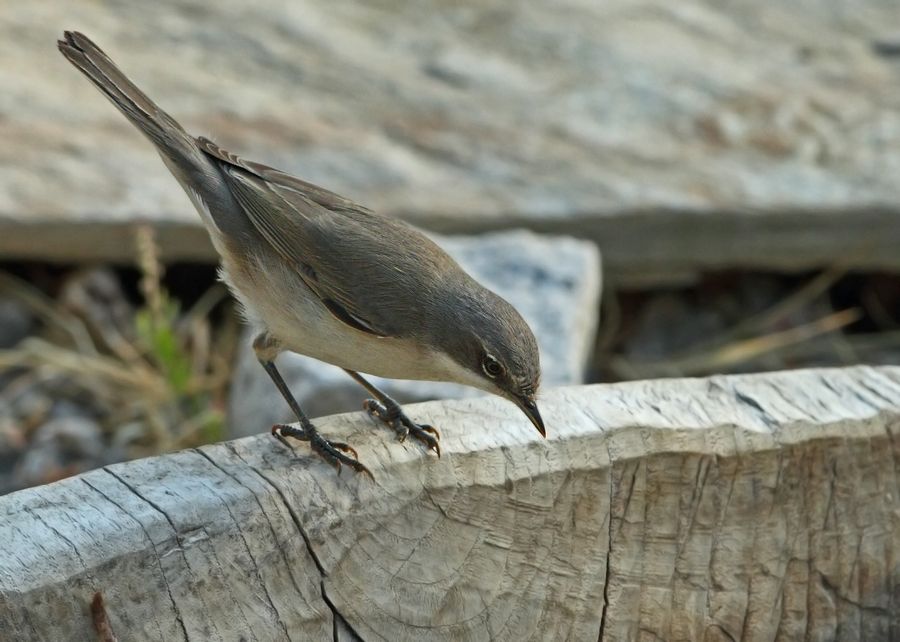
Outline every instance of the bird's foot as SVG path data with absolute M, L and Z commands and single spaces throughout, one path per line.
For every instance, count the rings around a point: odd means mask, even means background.
M 340 473 L 345 464 L 357 472 L 366 474 L 374 480 L 374 476 L 368 468 L 358 461 L 358 455 L 354 448 L 347 444 L 342 442 L 326 440 L 310 423 L 299 427 L 287 424 L 276 424 L 272 426 L 272 435 L 289 448 L 293 449 L 285 437 L 290 437 L 303 441 L 309 442 L 312 450 Z
M 390 427 L 397 433 L 399 441 L 403 442 L 410 435 L 425 445 L 428 449 L 434 451 L 440 458 L 441 452 L 439 444 L 440 434 L 434 427 L 426 424 L 421 425 L 414 422 L 403 412 L 399 405 L 391 401 L 384 403 L 374 399 L 368 399 L 364 401 L 363 407 L 370 416 L 384 423 Z

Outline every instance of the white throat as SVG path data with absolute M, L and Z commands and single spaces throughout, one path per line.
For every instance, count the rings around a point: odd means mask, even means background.
M 483 390 L 493 394 L 501 394 L 498 388 L 485 378 L 474 372 L 461 366 L 458 362 L 443 352 L 433 351 L 430 355 L 430 371 L 433 367 L 436 380 L 443 380 L 468 386 Z

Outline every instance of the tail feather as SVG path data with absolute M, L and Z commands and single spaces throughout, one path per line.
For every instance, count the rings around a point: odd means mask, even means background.
M 210 231 L 215 244 L 222 235 L 232 243 L 242 244 L 255 237 L 253 227 L 230 191 L 220 169 L 218 160 L 204 152 L 196 139 L 190 135 L 170 116 L 162 110 L 131 81 L 99 47 L 81 33 L 65 31 L 63 40 L 58 41 L 59 50 L 75 66 L 155 145 L 167 167 L 188 194 Z
M 168 157 L 176 161 L 198 157 L 199 151 L 193 138 L 170 116 L 162 110 L 127 77 L 103 51 L 86 36 L 78 32 L 65 31 L 63 40 L 58 41 L 58 47 L 61 53 L 75 66 L 139 129 Z

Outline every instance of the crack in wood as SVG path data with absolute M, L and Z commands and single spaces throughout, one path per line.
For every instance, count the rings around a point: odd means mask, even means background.
M 84 561 L 78 548 L 72 541 L 57 528 L 49 523 L 38 513 L 29 507 L 25 507 L 24 512 L 32 517 L 46 528 L 52 532 L 69 546 L 75 555 L 84 570 L 87 572 L 90 569 Z
M 320 583 L 321 597 L 332 613 L 334 642 L 339 642 L 338 638 L 337 617 L 341 620 L 348 630 L 362 640 L 356 633 L 328 596 L 324 581 L 328 575 L 313 547 L 311 541 L 296 512 L 281 489 L 261 471 L 255 466 L 248 463 L 249 468 L 255 472 L 267 485 L 273 489 L 285 506 L 298 532 L 301 536 L 312 559 L 320 575 Z
M 604 642 L 607 619 L 607 613 L 609 606 L 610 599 L 609 594 L 609 588 L 611 576 L 611 565 L 613 541 L 613 518 L 614 514 L 613 505 L 614 490 L 613 485 L 613 458 L 607 441 L 607 449 L 609 464 L 607 469 L 608 501 L 607 526 L 607 547 L 605 565 L 605 574 L 603 590 L 603 603 L 600 616 L 600 622 L 598 636 L 598 642 Z
M 142 523 L 121 505 L 110 497 L 98 487 L 93 484 L 82 476 L 81 481 L 99 495 L 115 506 L 137 524 L 146 538 L 150 546 L 153 550 L 155 559 L 166 590 L 167 595 L 172 606 L 176 621 L 182 632 L 185 641 L 188 642 L 189 638 L 184 621 L 177 603 L 173 596 L 169 582 L 155 543 Z M 164 638 L 158 619 L 155 619 L 160 635 L 160 639 Z
M 167 513 L 159 506 L 154 502 L 145 497 L 119 475 L 115 473 L 108 467 L 104 467 L 103 470 L 117 481 L 140 500 L 148 505 L 161 515 L 162 515 L 172 529 L 173 537 L 177 545 L 177 549 L 186 569 L 191 569 L 190 565 L 184 552 L 184 544 L 178 529 Z M 186 642 L 190 640 L 184 620 L 180 619 Z M 202 595 L 201 600 L 206 605 Z M 159 559 L 159 554 L 157 550 L 156 554 Z
M 203 486 L 207 488 L 220 502 L 227 512 L 243 545 L 244 550 L 253 566 L 256 577 L 265 594 L 268 606 L 276 616 L 277 622 L 287 638 L 291 639 L 289 631 L 270 594 L 269 589 L 263 577 L 257 562 L 248 543 L 240 522 L 235 516 L 228 503 L 222 499 L 218 492 L 208 484 L 203 481 Z M 205 459 L 218 470 L 237 483 L 237 481 L 200 450 L 195 448 L 191 450 Z M 241 484 L 239 485 L 249 491 L 252 496 L 254 494 Z
M 749 395 L 738 390 L 734 390 L 735 399 L 744 405 L 752 409 L 755 415 L 759 417 L 767 427 L 774 428 L 778 426 L 778 422 L 771 416 L 757 400 Z
M 323 599 L 333 614 L 333 642 L 343 642 L 341 639 L 341 624 L 349 634 L 353 636 L 354 639 L 346 642 L 354 642 L 358 640 L 361 642 L 364 640 L 357 631 L 341 613 L 328 596 L 323 577 L 320 586 Z

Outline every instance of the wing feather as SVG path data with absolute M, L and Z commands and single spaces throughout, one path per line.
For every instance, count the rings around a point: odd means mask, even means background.
M 263 165 L 246 161 L 220 148 L 206 138 L 200 138 L 197 143 L 204 152 L 222 163 L 222 171 L 232 192 L 253 225 L 281 259 L 291 266 L 334 316 L 351 327 L 382 337 L 399 337 L 421 332 L 427 321 L 426 307 L 443 285 L 441 276 L 459 270 L 455 261 L 424 235 L 402 222 L 378 215 L 334 193 Z M 409 301 L 417 301 L 418 305 L 411 309 Z M 402 318 L 407 322 L 398 326 L 397 318 Z

